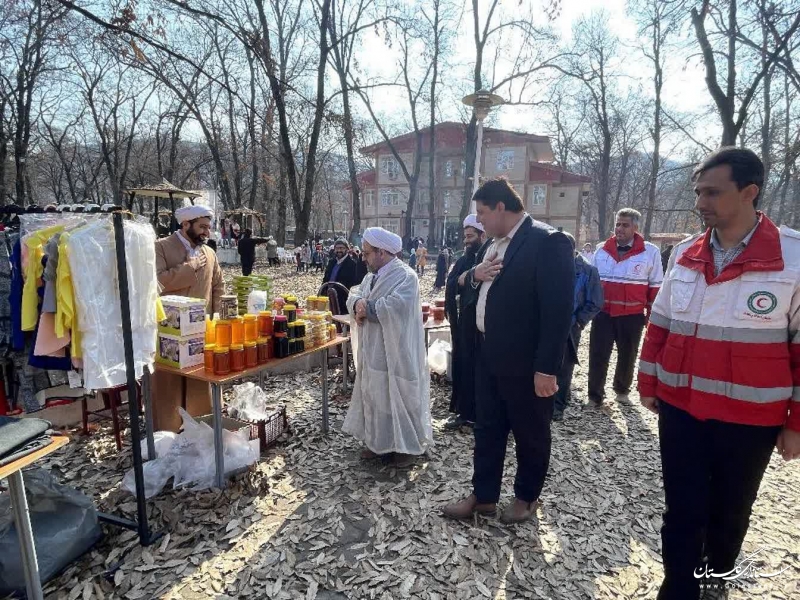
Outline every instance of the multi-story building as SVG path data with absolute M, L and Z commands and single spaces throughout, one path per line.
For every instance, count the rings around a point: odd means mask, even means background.
M 471 182 L 471 174 L 465 174 L 466 124 L 445 122 L 436 126 L 435 173 L 435 197 L 430 199 L 428 158 L 429 138 L 428 131 L 424 131 L 422 164 L 417 189 L 417 201 L 412 213 L 412 232 L 406 232 L 404 227 L 409 195 L 409 186 L 400 164 L 386 142 L 361 149 L 361 153 L 372 158 L 374 168 L 360 174 L 362 227 L 379 226 L 404 236 L 429 238 L 430 202 L 434 204 L 435 242 L 439 243 L 445 230 L 449 241 L 460 236 L 459 216 L 465 183 Z M 565 171 L 553 163 L 553 151 L 548 137 L 485 127 L 480 175 L 484 179 L 505 175 L 525 201 L 525 210 L 534 217 L 580 237 L 581 199 L 589 195 L 590 178 Z M 415 135 L 410 133 L 391 139 L 392 143 L 409 172 L 413 172 Z

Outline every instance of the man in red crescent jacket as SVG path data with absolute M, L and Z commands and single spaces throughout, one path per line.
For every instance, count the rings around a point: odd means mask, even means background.
M 762 477 L 776 445 L 785 461 L 800 457 L 800 233 L 785 227 L 778 228 L 756 208 L 764 179 L 764 166 L 750 149 L 723 148 L 707 157 L 694 171 L 696 206 L 708 230 L 679 244 L 673 251 L 663 286 L 654 303 L 639 365 L 639 389 L 642 405 L 658 414 L 660 447 L 666 508 L 661 533 L 665 577 L 657 600 L 696 600 L 703 593 L 702 598 L 728 598 L 723 575 L 735 569 Z

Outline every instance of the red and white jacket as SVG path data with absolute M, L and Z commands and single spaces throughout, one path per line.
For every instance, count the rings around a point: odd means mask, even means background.
M 638 387 L 641 396 L 658 398 L 702 420 L 711 419 L 733 423 L 766 426 L 783 425 L 800 432 L 800 233 L 785 227 L 778 228 L 765 216 L 761 215 L 759 224 L 747 246 L 734 261 L 715 276 L 713 255 L 710 245 L 710 230 L 678 245 L 672 255 L 665 280 L 653 306 L 639 364 Z
M 656 246 L 644 240 L 640 234 L 636 233 L 631 249 L 620 260 L 617 250 L 616 238 L 612 237 L 603 244 L 598 246 L 594 255 L 593 264 L 598 269 L 604 293 L 604 302 L 603 311 L 613 317 L 628 315 L 641 314 L 652 305 L 663 279 L 663 270 L 660 252 Z

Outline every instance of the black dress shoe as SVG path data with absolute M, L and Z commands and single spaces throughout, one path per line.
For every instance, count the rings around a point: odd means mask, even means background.
M 564 411 L 560 410 L 555 410 L 552 417 L 552 421 L 554 422 L 558 422 L 563 421 L 564 417 Z

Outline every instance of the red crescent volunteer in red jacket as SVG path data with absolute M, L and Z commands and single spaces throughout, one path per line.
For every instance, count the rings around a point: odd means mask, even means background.
M 616 214 L 614 235 L 596 250 L 592 263 L 598 270 L 604 294 L 604 305 L 602 311 L 595 317 L 590 334 L 590 350 L 588 384 L 588 399 L 594 406 L 600 406 L 604 401 L 607 373 L 613 348 L 617 348 L 617 359 L 612 386 L 619 402 L 626 403 L 633 381 L 640 342 L 649 311 L 663 278 L 663 269 L 659 249 L 654 245 L 645 241 L 638 231 L 641 214 L 633 208 L 623 208 Z
M 764 177 L 763 164 L 753 152 L 740 148 L 724 148 L 706 158 L 695 170 L 696 206 L 708 229 L 678 245 L 673 251 L 662 287 L 653 306 L 639 365 L 639 390 L 642 404 L 659 414 L 659 434 L 666 507 L 661 534 L 665 577 L 658 599 L 697 599 L 701 588 L 722 581 L 718 576 L 733 569 L 748 527 L 751 508 L 775 445 L 787 461 L 800 455 L 800 233 L 776 225 L 756 209 Z M 706 569 L 716 575 L 695 578 L 695 568 Z

